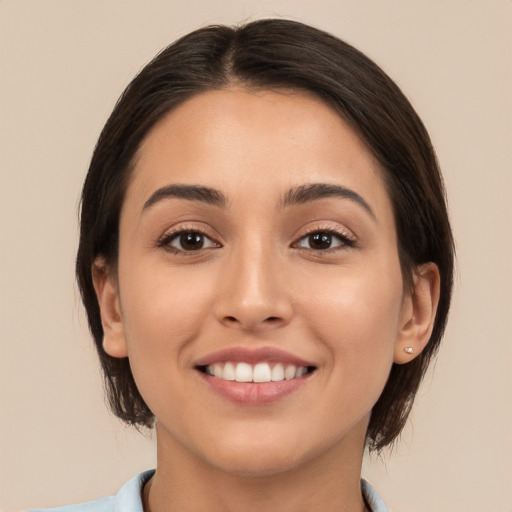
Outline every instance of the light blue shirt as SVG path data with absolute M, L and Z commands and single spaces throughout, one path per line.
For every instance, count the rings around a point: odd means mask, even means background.
M 115 496 L 109 496 L 78 504 L 65 506 L 51 509 L 37 510 L 29 511 L 32 512 L 144 512 L 141 497 L 141 492 L 144 485 L 154 473 L 154 470 L 150 470 L 137 475 L 126 483 Z M 361 480 L 361 486 L 362 492 L 372 512 L 389 512 L 389 510 L 377 493 L 365 480 Z

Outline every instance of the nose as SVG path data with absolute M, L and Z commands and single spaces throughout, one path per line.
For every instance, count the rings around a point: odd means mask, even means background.
M 289 323 L 293 316 L 293 304 L 291 299 L 290 288 L 286 282 L 286 273 L 284 258 L 278 254 L 274 247 L 266 247 L 255 248 L 254 244 L 248 249 L 233 250 L 230 255 L 223 263 L 218 290 L 219 291 L 214 309 L 217 320 L 225 326 L 246 331 L 257 332 L 265 331 L 283 327 Z

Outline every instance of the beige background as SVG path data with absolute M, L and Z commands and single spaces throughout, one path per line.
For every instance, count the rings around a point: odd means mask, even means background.
M 0 342 L 0 510 L 6 512 L 75 502 L 115 492 L 128 477 L 154 465 L 154 442 L 124 427 L 109 415 L 103 403 L 101 380 L 74 281 L 73 268 L 77 237 L 76 209 L 78 195 L 97 136 L 120 92 L 139 68 L 162 47 L 183 34 L 203 24 L 233 22 L 265 16 L 282 15 L 314 24 L 346 39 L 375 59 L 406 92 L 429 128 L 445 174 L 458 250 L 459 274 L 450 325 L 434 372 L 420 391 L 414 414 L 401 442 L 390 456 L 365 463 L 364 474 L 380 491 L 394 512 L 512 512 L 512 412 L 512 350 L 510 320 L 512 313 L 511 145 L 512 125 L 512 0 L 349 1 L 341 0 L 210 1 L 0 0 Z

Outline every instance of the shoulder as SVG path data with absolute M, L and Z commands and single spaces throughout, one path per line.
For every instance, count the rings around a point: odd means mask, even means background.
M 116 495 L 101 498 L 86 502 L 49 509 L 39 509 L 28 512 L 118 512 L 122 511 L 131 512 L 143 512 L 143 508 L 141 498 L 141 491 L 143 486 L 153 474 L 155 470 L 150 470 L 137 475 L 126 483 Z

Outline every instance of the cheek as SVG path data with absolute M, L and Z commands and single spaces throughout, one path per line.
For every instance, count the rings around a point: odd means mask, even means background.
M 178 407 L 183 413 L 182 417 L 187 417 L 186 411 L 189 406 L 191 389 L 182 383 L 183 375 L 188 369 L 190 362 L 190 348 L 201 335 L 205 328 L 203 320 L 209 308 L 210 295 L 206 281 L 199 283 L 183 273 L 167 273 L 160 268 L 156 273 L 156 265 L 152 270 L 151 265 L 143 265 L 135 271 L 130 267 L 131 271 L 120 277 L 120 282 L 123 283 L 121 308 L 131 370 L 139 391 L 150 409 L 158 416 L 162 414 L 165 418 L 165 411 Z
M 154 364 L 154 360 L 169 359 L 176 361 L 178 355 L 178 363 L 185 346 L 200 334 L 203 327 L 202 320 L 209 308 L 210 296 L 207 279 L 198 280 L 183 272 L 165 272 L 150 265 L 144 265 L 139 271 L 128 273 L 124 276 L 121 305 L 126 339 L 130 356 L 133 361 Z
M 309 294 L 307 315 L 310 320 L 309 324 L 314 338 L 321 341 L 328 352 L 327 360 L 333 367 L 335 374 L 341 375 L 344 380 L 360 383 L 363 387 L 369 385 L 383 386 L 388 375 L 392 363 L 395 343 L 398 335 L 401 308 L 403 297 L 401 276 L 399 268 L 397 272 L 378 273 L 371 275 L 359 276 L 355 273 L 325 281 L 321 294 Z

